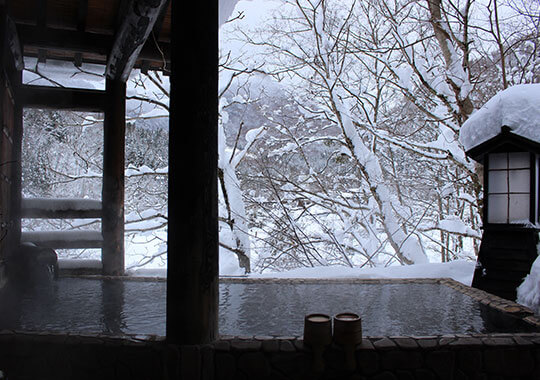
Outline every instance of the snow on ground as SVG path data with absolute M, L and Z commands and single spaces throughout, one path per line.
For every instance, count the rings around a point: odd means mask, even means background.
M 289 279 L 293 278 L 316 279 L 341 278 L 358 278 L 362 279 L 393 278 L 451 278 L 466 285 L 471 285 L 475 265 L 475 261 L 457 260 L 446 263 L 437 263 L 419 264 L 407 266 L 392 266 L 384 268 L 353 268 L 341 266 L 332 266 L 309 268 L 303 268 L 280 272 L 270 272 L 262 274 L 252 274 L 247 277 L 254 278 L 274 278 Z M 137 269 L 129 272 L 130 275 L 137 276 L 166 277 L 166 269 Z
M 502 126 L 507 126 L 511 128 L 513 133 L 530 139 L 534 141 L 540 142 L 540 84 L 521 84 L 509 88 L 500 92 L 492 98 L 479 110 L 472 114 L 470 118 L 463 124 L 460 134 L 460 140 L 466 151 L 494 137 L 500 133 Z
M 395 266 L 371 268 L 353 268 L 342 266 L 331 266 L 325 267 L 303 268 L 282 272 L 271 272 L 260 274 L 253 274 L 249 277 L 256 278 L 361 278 L 365 279 L 388 278 L 450 278 L 470 286 L 476 262 L 461 259 L 447 263 L 429 263 L 401 266 Z
M 526 276 L 524 280 L 517 290 L 517 302 L 532 309 L 538 314 L 540 314 L 540 256 L 537 257 L 531 268 L 530 274 Z

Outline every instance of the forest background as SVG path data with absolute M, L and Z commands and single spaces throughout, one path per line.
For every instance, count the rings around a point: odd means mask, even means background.
M 257 0 L 238 2 L 229 20 L 220 27 L 219 151 L 218 174 L 219 186 L 220 274 L 238 274 L 323 266 L 376 267 L 475 259 L 481 235 L 482 183 L 481 170 L 467 157 L 459 140 L 460 126 L 496 92 L 519 83 L 540 83 L 540 2 L 524 0 L 431 0 L 417 1 Z M 168 140 L 168 77 L 156 72 L 135 72 L 129 80 L 126 149 L 126 262 L 127 269 L 166 267 Z M 24 197 L 68 197 L 100 199 L 103 133 L 102 115 L 29 109 L 24 112 L 23 183 Z M 27 60 L 24 81 L 33 85 L 102 87 L 102 68 L 90 66 L 78 67 Z M 77 229 L 100 229 L 99 220 L 25 220 L 24 230 Z M 99 250 L 60 251 L 63 258 L 99 258 Z

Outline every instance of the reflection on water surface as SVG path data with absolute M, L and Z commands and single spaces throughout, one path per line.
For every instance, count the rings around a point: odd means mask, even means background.
M 448 287 L 437 284 L 344 284 L 244 283 L 227 283 L 220 284 L 220 333 L 230 335 L 263 335 L 298 336 L 302 334 L 304 314 L 317 312 L 332 315 L 347 311 L 362 315 L 364 335 L 376 336 L 461 334 L 495 332 L 513 332 L 509 330 L 494 329 L 484 320 L 485 312 L 475 300 Z M 142 334 L 165 335 L 166 283 L 153 281 L 129 281 L 105 279 L 61 278 L 55 282 L 29 291 L 17 305 L 2 305 L 1 328 L 62 332 L 120 334 Z

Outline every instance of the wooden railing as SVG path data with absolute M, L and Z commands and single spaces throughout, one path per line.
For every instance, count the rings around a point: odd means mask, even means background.
M 26 198 L 22 200 L 22 208 L 21 213 L 23 218 L 58 219 L 101 219 L 102 215 L 102 202 L 97 200 L 62 198 L 58 199 L 36 198 Z M 55 249 L 74 249 L 95 248 L 99 249 L 103 247 L 103 239 L 101 231 L 84 230 L 69 230 L 67 231 L 32 231 L 22 232 L 21 237 L 21 242 L 26 242 L 33 243 L 39 246 L 47 247 Z

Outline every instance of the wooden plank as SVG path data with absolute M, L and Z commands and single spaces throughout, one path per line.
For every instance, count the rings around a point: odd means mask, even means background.
M 18 35 L 22 45 L 23 45 L 25 54 L 30 50 L 41 49 L 45 49 L 49 51 L 49 55 L 54 55 L 53 51 L 75 52 L 91 54 L 95 54 L 103 57 L 102 63 L 106 63 L 106 57 L 112 49 L 113 45 L 113 41 L 110 35 L 105 34 L 47 28 L 44 30 L 40 30 L 34 26 L 21 24 L 17 24 Z M 166 62 L 170 62 L 170 45 L 162 41 L 157 48 L 154 41 L 147 41 L 139 54 L 139 58 L 149 60 L 153 62 L 163 62 L 163 54 Z
M 104 242 L 102 253 L 103 275 L 123 275 L 124 271 L 124 193 L 125 185 L 124 176 L 125 154 L 125 105 L 126 83 L 118 80 L 106 79 L 106 91 L 108 99 L 108 106 L 105 111 L 104 126 L 103 171 L 102 205 L 103 209 L 102 216 L 102 227 Z
M 200 2 L 172 2 L 172 58 L 170 114 L 169 183 L 167 304 L 167 315 L 166 330 L 167 340 L 172 343 L 192 345 L 209 343 L 218 337 L 218 234 L 217 211 L 217 101 L 218 39 L 217 0 Z M 186 50 L 196 59 L 185 59 Z M 186 13 L 191 19 L 189 23 L 184 21 Z M 189 128 L 176 128 L 177 125 L 189 125 Z
M 88 0 L 79 0 L 78 12 L 77 21 L 77 30 L 80 32 L 84 32 L 86 29 L 87 18 L 88 12 Z
M 98 90 L 67 88 L 39 86 L 22 85 L 18 90 L 18 99 L 23 107 L 65 109 L 93 112 L 103 112 L 106 106 L 106 95 L 104 91 Z
M 18 24 L 17 27 L 21 43 L 25 46 L 35 47 L 45 49 L 54 49 L 65 50 L 84 53 L 96 53 L 106 56 L 112 47 L 111 35 L 75 31 L 71 31 L 49 28 L 41 30 L 34 26 Z
M 38 246 L 56 249 L 71 249 L 102 248 L 103 244 L 103 238 L 101 232 L 97 231 L 68 231 L 40 231 L 36 232 L 32 231 L 21 232 L 21 242 L 27 242 L 36 244 Z
M 47 0 L 38 0 L 37 8 L 38 10 L 37 15 L 36 13 L 37 18 L 36 23 L 38 27 L 38 28 L 43 29 L 46 27 L 47 23 Z
M 22 200 L 22 207 L 21 214 L 22 218 L 49 218 L 58 219 L 69 218 L 67 219 L 101 218 L 102 212 L 102 202 L 97 200 L 91 201 L 84 199 L 70 199 L 72 198 L 54 199 L 26 198 Z
M 106 73 L 107 77 L 125 82 L 128 78 L 131 71 L 154 25 L 160 14 L 163 7 L 166 3 L 166 0 L 158 0 L 151 2 L 140 0 L 132 0 L 125 15 L 123 15 L 123 22 L 115 38 L 114 44 L 108 59 Z

